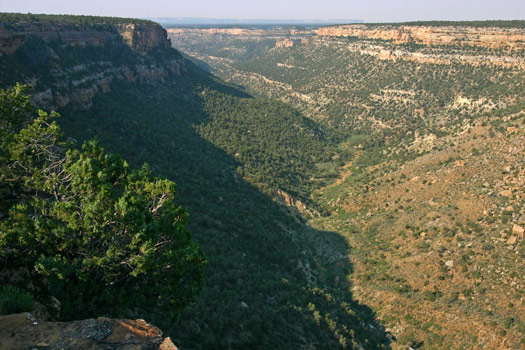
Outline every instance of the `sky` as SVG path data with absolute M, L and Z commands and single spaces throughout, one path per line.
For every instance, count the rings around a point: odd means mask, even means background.
M 367 22 L 392 22 L 422 20 L 477 20 L 500 19 L 525 19 L 525 0 L 314 0 L 142 0 L 138 1 L 134 0 L 0 0 L 0 12 L 97 15 L 127 17 L 180 17 L 256 19 L 361 19 Z

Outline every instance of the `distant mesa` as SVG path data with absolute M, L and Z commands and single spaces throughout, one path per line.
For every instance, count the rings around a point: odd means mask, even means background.
M 210 25 L 329 25 L 340 24 L 363 23 L 363 20 L 357 19 L 328 19 L 324 20 L 314 19 L 232 19 L 210 18 L 175 17 L 174 18 L 168 17 L 156 17 L 152 18 L 146 18 L 148 19 L 161 24 L 166 27 L 181 26 Z
M 446 45 L 477 46 L 491 48 L 509 48 L 519 50 L 525 49 L 525 28 L 478 27 L 465 25 L 463 26 L 441 26 L 415 25 L 396 25 L 392 24 L 378 25 L 370 25 L 360 24 L 333 26 L 319 28 L 317 32 L 318 36 L 333 36 L 354 37 L 368 39 L 388 40 L 398 44 L 405 43 L 413 43 L 425 45 Z

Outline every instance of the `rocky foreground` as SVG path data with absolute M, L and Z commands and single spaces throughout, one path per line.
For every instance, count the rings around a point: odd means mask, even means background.
M 176 350 L 177 348 L 168 337 L 164 338 L 161 330 L 147 323 L 143 320 L 134 320 L 101 318 L 69 322 L 49 322 L 36 319 L 29 313 L 19 313 L 0 317 L 0 350 L 14 350 L 25 349 L 34 350 L 38 349 L 53 350 L 100 350 L 104 349 L 121 350 L 137 350 L 141 349 L 156 350 Z

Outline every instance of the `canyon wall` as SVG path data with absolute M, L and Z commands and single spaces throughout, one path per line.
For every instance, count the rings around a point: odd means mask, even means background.
M 143 51 L 151 51 L 152 49 L 159 48 L 165 49 L 171 47 L 171 41 L 167 38 L 167 34 L 166 30 L 156 23 L 154 24 L 134 24 L 118 25 L 117 28 L 119 34 L 130 47 L 136 50 Z
M 504 48 L 521 50 L 525 48 L 525 29 L 517 28 L 500 28 L 496 27 L 484 28 L 461 26 L 401 26 L 397 27 L 390 25 L 378 26 L 356 25 L 343 25 L 339 26 L 324 27 L 317 30 L 318 36 L 339 36 L 386 40 L 390 40 L 396 43 L 414 43 L 426 45 L 448 45 L 477 46 L 489 48 Z
M 33 86 L 33 102 L 40 107 L 56 109 L 64 107 L 72 103 L 79 108 L 89 109 L 95 96 L 99 93 L 106 93 L 110 91 L 112 83 L 116 81 L 146 83 L 161 83 L 171 75 L 180 76 L 185 70 L 185 62 L 179 52 L 172 48 L 165 29 L 155 23 L 102 23 L 94 25 L 27 21 L 15 23 L 0 23 L 0 66 L 13 67 L 10 56 L 19 61 L 25 59 L 26 64 L 17 66 L 20 71 L 12 74 L 18 82 Z M 7 75 L 0 79 L 4 85 L 14 85 L 15 81 L 10 81 Z M 47 76 L 46 84 L 40 84 L 43 74 Z M 149 55 L 154 51 L 156 55 Z
M 37 37 L 47 42 L 57 41 L 65 45 L 69 45 L 73 46 L 80 45 L 84 46 L 89 44 L 98 46 L 110 41 L 118 40 L 119 36 L 131 48 L 138 51 L 150 51 L 156 48 L 168 48 L 172 45 L 167 37 L 166 30 L 156 23 L 146 24 L 121 24 L 94 26 L 65 24 L 63 25 L 52 23 L 30 22 L 21 22 L 13 24 L 0 23 L 0 55 L 5 54 L 9 55 L 14 53 L 24 41 L 31 37 Z
M 282 35 L 310 35 L 315 34 L 314 30 L 305 29 L 289 28 L 283 29 L 279 28 L 263 29 L 239 28 L 209 28 L 205 29 L 199 28 L 171 28 L 167 30 L 167 33 L 175 35 L 187 35 L 189 32 L 193 35 L 197 34 L 208 35 L 225 35 L 248 36 L 277 36 L 282 37 Z

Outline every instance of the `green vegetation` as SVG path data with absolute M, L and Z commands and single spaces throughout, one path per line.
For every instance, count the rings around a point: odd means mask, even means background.
M 276 189 L 282 189 L 303 200 L 308 200 L 308 196 L 312 189 L 319 186 L 319 178 L 316 184 L 312 179 L 319 174 L 310 164 L 330 161 L 336 153 L 332 151 L 334 142 L 324 129 L 286 104 L 261 98 L 257 99 L 230 96 L 214 91 L 202 91 L 205 112 L 211 118 L 198 128 L 200 135 L 228 153 L 243 165 L 240 173 L 254 183 L 259 185 L 271 196 Z
M 53 120 L 57 115 L 34 110 L 24 88 L 18 85 L 12 90 L 0 90 L 0 117 L 2 135 L 0 173 L 2 184 L 0 201 L 3 211 L 9 207 L 0 222 L 0 257 L 2 264 L 10 269 L 27 269 L 32 274 L 32 283 L 39 286 L 38 294 L 57 297 L 62 303 L 61 316 L 66 319 L 92 317 L 99 314 L 132 315 L 163 313 L 163 317 L 172 321 L 177 320 L 184 307 L 195 298 L 202 286 L 205 261 L 198 247 L 185 228 L 187 213 L 183 208 L 174 206 L 175 184 L 170 181 L 152 177 L 148 165 L 133 171 L 119 156 L 108 154 L 94 141 L 85 143 L 81 151 L 75 150 L 63 151 L 63 144 L 57 142 L 61 132 Z
M 185 238 L 185 227 L 193 233 L 208 261 L 202 293 L 180 315 L 152 309 L 139 315 L 158 325 L 181 347 L 194 349 L 299 348 L 334 349 L 389 348 L 389 338 L 381 323 L 395 330 L 399 347 L 469 348 L 487 334 L 505 337 L 514 346 L 523 336 L 521 275 L 524 266 L 514 263 L 525 255 L 522 240 L 511 237 L 511 224 L 519 220 L 523 207 L 515 199 L 500 196 L 500 191 L 512 183 L 514 195 L 520 195 L 519 142 L 505 143 L 522 132 L 523 70 L 491 63 L 470 64 L 456 57 L 488 56 L 523 59 L 522 52 L 465 47 L 426 47 L 353 39 L 328 38 L 307 40 L 291 48 L 272 49 L 277 37 L 247 38 L 242 36 L 212 35 L 210 42 L 201 34 L 184 40 L 181 47 L 192 48 L 202 61 L 181 63 L 179 52 L 167 49 L 138 54 L 116 41 L 97 46 L 69 47 L 55 41 L 29 40 L 13 54 L 0 57 L 1 85 L 13 85 L 19 75 L 28 81 L 37 78 L 36 92 L 52 91 L 35 98 L 43 105 L 61 105 L 59 123 L 67 137 L 58 137 L 58 126 L 50 122 L 54 115 L 40 114 L 54 154 L 60 154 L 60 176 L 49 166 L 38 173 L 47 159 L 14 152 L 38 127 L 7 140 L 2 160 L 25 159 L 24 167 L 3 167 L 10 180 L 1 182 L 2 206 L 2 235 L 17 244 L 8 253 L 22 265 L 24 256 L 38 267 L 29 273 L 52 282 L 46 294 L 59 297 L 68 313 L 74 310 L 73 295 L 81 295 L 79 304 L 96 304 L 105 313 L 128 317 L 152 305 L 155 298 L 141 299 L 131 282 L 135 278 L 137 288 L 156 283 L 155 273 L 143 259 L 156 255 L 143 240 L 170 223 L 153 214 L 151 201 L 164 195 L 172 199 L 175 186 L 165 177 L 178 183 L 176 202 L 163 211 L 178 220 L 174 229 Z M 91 276 L 103 283 L 121 276 L 111 267 L 125 257 L 131 266 L 121 285 L 130 289 L 139 310 L 121 303 L 122 287 L 86 285 Z M 40 247 L 25 248 L 32 231 L 46 245 L 62 250 L 90 248 L 87 256 L 66 255 L 75 271 L 68 270 L 61 254 L 55 251 L 52 259 L 39 259 Z M 414 52 L 452 60 L 443 63 L 379 59 L 366 50 L 377 49 Z M 481 331 L 449 327 L 442 311 L 448 309 L 463 321 L 477 322 Z M 60 276 L 68 276 L 89 293 L 62 293 Z M 279 189 L 291 195 L 287 202 L 313 214 L 310 218 L 280 204 L 274 195 Z M 95 220 L 101 219 L 102 244 L 91 236 Z M 124 230 L 142 232 L 129 242 L 114 233 Z M 197 67 L 203 65 L 232 83 L 227 83 Z M 69 243 L 78 230 L 82 230 L 84 239 Z M 54 197 L 68 193 L 66 206 Z M 494 301 L 508 289 L 506 301 Z M 192 215 L 177 209 L 182 202 Z M 68 177 L 79 176 L 78 185 Z M 175 62 L 179 69 L 167 70 Z M 113 154 L 121 154 L 129 164 Z
M 245 83 L 258 92 L 274 97 L 289 100 L 318 122 L 336 128 L 347 138 L 358 133 L 368 135 L 367 141 L 396 143 L 400 137 L 411 140 L 415 132 L 430 132 L 443 136 L 462 119 L 481 115 L 485 112 L 481 106 L 469 108 L 469 105 L 458 105 L 455 100 L 460 96 L 475 101 L 490 96 L 491 100 L 502 104 L 515 103 L 510 96 L 519 96 L 520 82 L 524 73 L 508 69 L 490 66 L 473 66 L 456 63 L 449 65 L 423 65 L 413 62 L 401 60 L 395 61 L 381 60 L 349 50 L 340 45 L 328 46 L 315 43 L 311 45 L 302 45 L 286 50 L 275 50 L 250 60 L 234 62 L 230 74 L 234 74 L 237 70 L 258 73 L 274 81 L 281 82 L 291 87 L 291 91 L 307 96 L 311 102 L 306 103 L 291 96 L 289 90 L 281 91 L 262 84 L 249 81 L 233 80 L 238 83 Z M 408 76 L 402 73 L 417 70 L 418 74 Z
M 32 310 L 34 302 L 33 298 L 30 294 L 25 291 L 11 285 L 4 285 L 0 291 L 0 315 L 12 314 L 13 313 L 28 312 Z
M 59 25 L 71 25 L 90 26 L 99 29 L 107 29 L 110 25 L 129 24 L 153 24 L 154 22 L 147 20 L 132 18 L 111 17 L 91 16 L 65 15 L 32 14 L 30 13 L 26 14 L 18 13 L 0 13 L 0 23 L 11 25 L 25 23 L 38 23 L 45 24 L 47 23 Z M 16 27 L 9 27 L 11 28 L 17 28 Z
M 514 262 L 523 251 L 523 241 L 511 235 L 512 224 L 518 222 L 521 214 L 514 196 L 523 193 L 513 185 L 513 198 L 506 199 L 497 194 L 512 183 L 522 187 L 522 166 L 514 165 L 521 158 L 508 152 L 522 152 L 515 147 L 523 130 L 523 70 L 501 62 L 523 59 L 523 51 L 474 47 L 405 45 L 357 38 L 317 38 L 313 36 L 299 44 L 298 33 L 295 46 L 286 48 L 252 49 L 250 45 L 258 41 L 252 35 L 222 35 L 218 44 L 214 37 L 188 32 L 184 38 L 171 37 L 175 46 L 208 65 L 209 70 L 226 80 L 245 87 L 253 96 L 280 100 L 293 106 L 325 132 L 330 143 L 326 150 L 334 152 L 331 160 L 326 158 L 311 168 L 313 180 L 324 170 L 340 171 L 342 177 L 326 187 L 316 190 L 324 181 L 310 183 L 306 188 L 314 188 L 311 200 L 323 215 L 308 222 L 318 229 L 338 232 L 352 246 L 351 257 L 355 272 L 346 276 L 353 281 L 358 298 L 374 306 L 386 326 L 402 329 L 396 334 L 398 346 L 424 347 L 429 349 L 473 347 L 480 343 L 480 330 L 468 330 L 454 326 L 440 316 L 440 310 L 451 309 L 464 323 L 479 322 L 486 335 L 502 329 L 509 344 L 516 347 L 523 336 L 515 325 L 522 319 L 522 266 Z M 307 307 L 317 324 L 331 324 L 314 300 Z M 214 122 L 215 129 L 236 130 L 225 122 Z M 226 141 L 216 144 L 234 156 Z M 405 322 L 407 310 L 413 313 L 411 321 Z M 375 56 L 391 52 L 393 59 Z M 501 328 L 487 329 L 491 321 Z M 261 134 L 255 140 L 260 143 L 267 135 Z M 501 301 L 501 295 L 508 295 L 508 302 Z M 486 22 L 483 26 L 506 25 Z M 264 168 L 263 164 L 254 161 L 255 167 Z M 211 136 L 222 132 L 209 130 Z M 239 128 L 233 139 L 245 129 Z M 284 30 L 281 37 L 291 37 Z M 496 341 L 502 341 L 501 330 Z M 493 211 L 483 212 L 489 205 Z M 510 27 L 521 27 L 513 22 Z
M 444 26 L 463 26 L 483 28 L 497 27 L 504 28 L 525 28 L 525 21 L 521 20 L 486 20 L 484 21 L 415 21 L 409 22 L 387 23 L 366 23 L 366 26 L 410 26 L 435 26 L 439 27 Z
M 142 312 L 140 316 L 161 327 L 179 346 L 196 349 L 218 348 L 243 349 L 252 347 L 296 348 L 314 343 L 318 349 L 355 348 L 357 343 L 371 349 L 387 348 L 388 341 L 372 310 L 353 299 L 345 276 L 353 269 L 343 257 L 348 248 L 343 239 L 333 232 L 313 230 L 273 200 L 273 193 L 280 188 L 305 201 L 311 188 L 325 182 L 336 174 L 337 168 L 317 174 L 314 166 L 309 167 L 310 161 L 331 162 L 331 157 L 345 157 L 345 152 L 327 149 L 333 144 L 331 133 L 289 106 L 272 100 L 255 98 L 238 89 L 224 84 L 187 61 L 182 75 L 168 73 L 161 81 L 142 77 L 144 66 L 154 71 L 164 69 L 181 55 L 173 49 L 139 55 L 119 43 L 111 42 L 101 46 L 63 47 L 60 43 L 38 41 L 37 45 L 29 45 L 0 60 L 5 68 L 15 68 L 3 85 L 13 84 L 19 72 L 24 77 L 39 76 L 39 85 L 34 89 L 41 91 L 51 87 L 54 93 L 49 103 L 57 103 L 57 93 L 65 96 L 95 86 L 98 75 L 112 69 L 116 72 L 108 93 L 99 93 L 86 105 L 73 100 L 60 111 L 59 124 L 79 156 L 85 154 L 101 165 L 105 162 L 89 143 L 83 151 L 81 145 L 94 137 L 110 152 L 121 154 L 136 169 L 146 162 L 151 163 L 151 173 L 174 180 L 178 185 L 176 203 L 183 203 L 192 215 L 185 226 L 194 234 L 208 261 L 205 284 L 198 298 L 187 306 L 177 324 L 170 322 L 170 315 L 160 311 Z M 29 59 L 38 55 L 34 48 L 41 52 L 60 52 L 42 64 L 21 64 L 19 58 Z M 118 305 L 120 295 L 115 292 L 115 307 L 106 313 L 129 317 L 133 315 L 125 305 Z M 307 306 L 313 303 L 326 321 L 317 323 Z M 61 75 L 78 81 L 90 77 L 79 85 L 64 86 Z M 316 288 L 331 297 L 330 302 L 319 300 L 325 298 L 309 291 Z M 132 72 L 137 79 L 135 83 L 122 78 L 122 72 Z M 121 161 L 108 160 L 115 170 L 123 168 Z M 112 210 L 103 206 L 98 212 L 103 219 Z M 104 202 L 113 203 L 112 193 L 103 192 Z M 98 256 L 92 264 L 106 262 Z M 47 272 L 53 265 L 43 265 Z
M 147 161 L 152 164 L 153 171 L 177 181 L 179 198 L 192 214 L 188 226 L 201 246 L 208 261 L 205 286 L 198 299 L 187 307 L 180 321 L 174 326 L 160 323 L 178 345 L 194 349 L 262 347 L 294 348 L 302 344 L 315 343 L 318 348 L 330 349 L 340 347 L 341 337 L 334 335 L 334 327 L 323 322 L 317 323 L 308 308 L 309 303 L 315 304 L 321 314 L 339 315 L 336 322 L 338 328 L 345 326 L 354 331 L 344 334 L 349 349 L 353 340 L 370 348 L 380 348 L 388 343 L 383 331 L 361 326 L 376 323 L 374 312 L 353 300 L 344 276 L 352 268 L 346 260 L 337 258 L 348 249 L 343 239 L 333 233 L 314 230 L 297 221 L 259 189 L 272 192 L 277 184 L 292 192 L 310 185 L 300 174 L 293 175 L 293 160 L 306 162 L 310 155 L 322 154 L 319 150 L 321 135 L 315 135 L 316 124 L 298 117 L 298 113 L 280 103 L 265 99 L 257 99 L 217 82 L 189 62 L 187 72 L 181 77 L 165 82 L 164 89 L 154 90 L 151 85 L 113 83 L 110 94 L 97 94 L 89 111 L 65 109 L 62 115 L 74 115 L 74 118 L 61 118 L 60 122 L 69 135 L 78 140 L 89 139 L 96 135 L 105 147 L 119 153 L 137 165 Z M 282 153 L 281 158 L 268 157 L 268 150 L 257 148 L 246 141 L 252 135 L 258 135 L 258 141 L 267 142 L 270 150 Z M 310 287 L 323 289 L 333 297 L 333 303 L 319 302 L 309 291 Z M 229 128 L 229 134 L 213 129 L 209 124 Z M 272 169 L 277 169 L 284 179 L 272 179 Z M 234 156 L 243 146 L 247 155 L 242 158 Z M 293 137 L 280 140 L 280 129 Z M 255 164 L 255 160 L 267 157 L 268 163 Z M 301 148 L 303 143 L 315 146 L 312 150 Z M 250 167 L 240 161 L 253 159 Z M 253 181 L 257 187 L 244 180 L 242 176 Z M 295 115 L 294 124 L 290 125 L 290 117 Z M 225 151 L 214 145 L 224 145 Z M 254 123 L 266 119 L 268 123 Z

